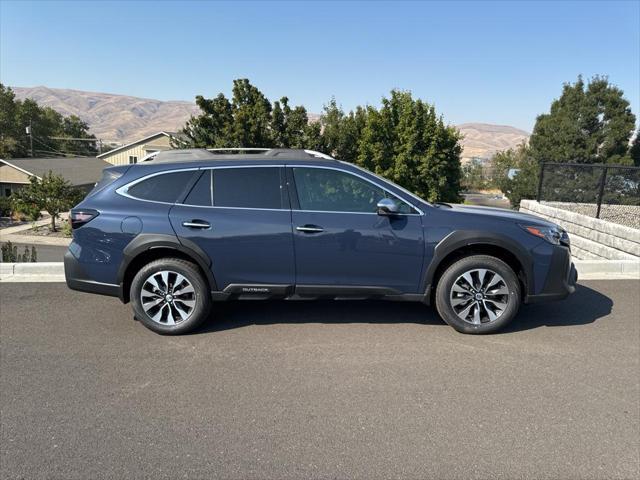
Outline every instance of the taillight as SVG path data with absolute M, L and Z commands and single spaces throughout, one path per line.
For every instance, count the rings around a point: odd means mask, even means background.
M 72 229 L 76 229 L 86 224 L 99 215 L 98 211 L 90 209 L 75 209 L 70 211 L 70 217 L 71 225 Z

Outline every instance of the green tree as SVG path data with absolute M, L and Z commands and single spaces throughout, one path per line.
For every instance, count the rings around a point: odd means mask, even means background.
M 466 191 L 481 190 L 485 189 L 487 186 L 487 182 L 483 165 L 475 162 L 470 162 L 462 167 L 462 176 L 461 185 Z
M 460 185 L 460 133 L 454 128 L 446 125 L 441 117 L 436 114 L 434 107 L 420 100 L 413 99 L 411 93 L 394 90 L 389 98 L 383 98 L 381 107 L 358 107 L 346 115 L 333 98 L 326 107 L 319 122 L 310 122 L 305 108 L 301 106 L 290 107 L 288 98 L 284 97 L 272 103 L 246 79 L 234 80 L 233 95 L 230 102 L 222 93 L 212 100 L 199 96 L 195 99 L 202 113 L 189 119 L 182 132 L 187 141 L 184 146 L 201 148 L 216 147 L 264 147 L 309 149 L 327 152 L 340 159 L 358 164 L 394 181 L 431 201 L 458 201 Z
M 260 90 L 252 85 L 247 78 L 234 80 L 232 106 L 232 110 L 234 119 L 231 130 L 230 147 L 272 147 L 273 143 L 270 129 L 272 105 Z
M 508 198 L 513 208 L 518 208 L 522 199 L 532 199 L 536 197 L 539 172 L 539 163 L 531 154 L 530 148 L 526 144 L 521 144 L 516 148 L 496 153 L 492 160 L 493 174 L 493 179 L 495 186 L 501 190 Z
M 90 139 L 96 141 L 58 140 L 55 145 L 58 151 L 68 152 L 82 156 L 94 156 L 98 154 L 97 140 L 95 136 L 88 133 L 89 128 L 88 124 L 75 115 L 71 115 L 62 119 L 61 137 Z
M 634 138 L 630 146 L 629 145 L 629 150 L 628 155 L 632 161 L 634 166 L 640 167 L 640 130 L 637 130 L 635 134 Z
M 437 115 L 433 106 L 413 98 L 410 92 L 392 90 L 390 98 L 383 98 L 380 110 L 370 106 L 367 109 L 349 116 L 352 120 L 351 132 L 357 132 L 362 121 L 363 126 L 356 142 L 358 146 L 356 163 L 399 184 L 430 201 L 459 201 L 461 173 L 460 162 L 461 147 L 460 142 L 461 136 L 457 129 L 446 125 L 441 117 Z M 344 160 L 353 161 L 349 157 Z
M 82 199 L 82 193 L 71 186 L 71 184 L 62 177 L 49 171 L 41 180 L 36 177 L 30 177 L 30 183 L 12 194 L 11 198 L 14 203 L 16 210 L 22 211 L 26 208 L 35 208 L 46 211 L 51 217 L 51 223 L 50 227 L 51 231 L 56 231 L 55 221 L 58 217 L 60 213 L 67 211 Z
M 18 104 L 15 99 L 15 94 L 10 88 L 6 87 L 0 83 L 0 158 L 9 158 L 13 157 L 15 153 L 20 151 L 19 148 L 21 137 L 16 120 Z
M 632 160 L 628 155 L 628 145 L 635 126 L 635 117 L 631 111 L 628 102 L 619 88 L 609 83 L 608 78 L 596 76 L 586 84 L 580 76 L 575 84 L 565 83 L 561 97 L 552 102 L 550 113 L 538 116 L 530 141 L 532 156 L 539 161 L 590 163 L 612 163 L 631 164 Z

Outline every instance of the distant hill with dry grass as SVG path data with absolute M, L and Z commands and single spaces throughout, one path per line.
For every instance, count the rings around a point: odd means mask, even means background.
M 18 99 L 30 98 L 43 106 L 49 106 L 64 115 L 75 114 L 89 125 L 91 133 L 107 142 L 126 143 L 160 131 L 175 131 L 183 126 L 190 116 L 198 113 L 199 109 L 194 103 L 182 101 L 164 101 L 120 95 L 53 88 L 40 86 L 31 88 L 12 87 Z
M 106 142 L 127 143 L 159 131 L 178 131 L 191 116 L 199 113 L 199 109 L 194 103 L 183 101 L 163 101 L 122 95 L 53 88 L 39 86 L 31 88 L 12 87 L 18 99 L 31 98 L 41 105 L 50 107 L 64 115 L 76 115 L 88 124 L 91 132 Z M 463 157 L 480 157 L 487 158 L 497 151 L 514 147 L 528 138 L 528 133 L 513 127 L 478 123 L 467 123 L 457 126 L 465 137 L 462 143 L 464 147 Z M 320 116 L 309 112 L 310 121 L 317 121 Z
M 529 135 L 527 132 L 510 126 L 497 125 L 480 123 L 467 123 L 456 126 L 464 136 L 462 143 L 464 148 L 462 158 L 480 157 L 483 158 L 489 158 L 494 154 L 499 151 L 515 147 L 524 141 L 528 141 Z

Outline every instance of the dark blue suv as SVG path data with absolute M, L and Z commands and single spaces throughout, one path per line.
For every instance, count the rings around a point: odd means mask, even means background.
M 498 330 L 514 318 L 521 303 L 562 299 L 574 291 L 577 275 L 571 260 L 569 238 L 563 229 L 540 218 L 507 210 L 426 202 L 400 187 L 361 168 L 312 151 L 266 149 L 257 153 L 220 154 L 204 150 L 178 150 L 163 152 L 145 163 L 107 168 L 91 193 L 71 213 L 73 240 L 65 257 L 65 275 L 71 289 L 119 297 L 122 302 L 131 302 L 137 319 L 159 334 L 179 334 L 193 329 L 207 318 L 214 302 L 237 299 L 382 299 L 433 303 L 446 323 L 463 333 L 488 333 Z

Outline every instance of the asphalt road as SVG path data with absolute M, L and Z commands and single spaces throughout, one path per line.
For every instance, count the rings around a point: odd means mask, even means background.
M 179 337 L 160 337 L 133 320 L 129 308 L 113 299 L 68 291 L 63 284 L 0 284 L 1 370 L 1 478 L 363 478 L 638 478 L 640 474 L 640 281 L 588 281 L 564 303 L 524 307 L 515 324 L 503 334 L 479 337 L 461 335 L 441 323 L 428 308 L 416 304 L 365 302 L 250 302 L 222 304 L 204 329 L 195 334 Z
M 497 196 L 496 194 L 476 193 L 467 193 L 463 195 L 466 204 L 481 206 L 485 206 L 501 208 L 510 208 L 510 204 L 509 200 L 504 197 Z

